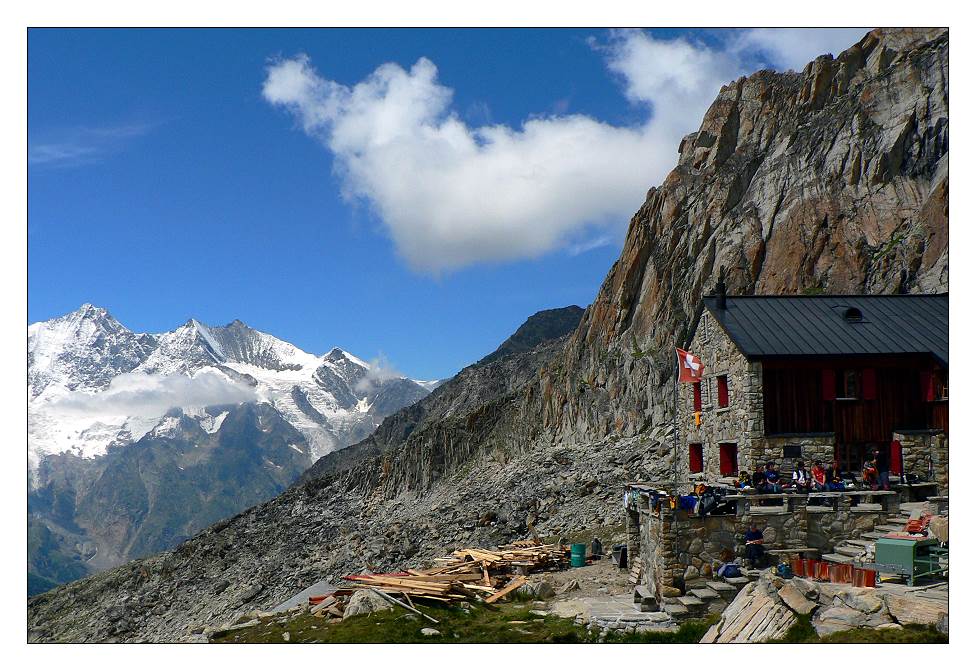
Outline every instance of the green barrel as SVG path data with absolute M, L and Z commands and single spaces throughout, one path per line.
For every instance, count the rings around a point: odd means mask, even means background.
M 580 567 L 585 566 L 586 554 L 586 544 L 572 544 L 571 549 L 571 566 L 576 567 Z

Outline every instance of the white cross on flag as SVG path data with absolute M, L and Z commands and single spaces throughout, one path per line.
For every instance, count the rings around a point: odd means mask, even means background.
M 703 371 L 703 366 L 700 359 L 694 355 L 679 348 L 676 348 L 679 366 L 679 382 L 686 383 L 694 383 L 700 381 Z

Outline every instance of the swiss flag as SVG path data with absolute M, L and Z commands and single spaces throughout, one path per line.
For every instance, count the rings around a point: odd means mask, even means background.
M 703 373 L 703 366 L 700 359 L 692 354 L 676 347 L 679 366 L 679 382 L 686 383 L 694 383 L 700 381 Z

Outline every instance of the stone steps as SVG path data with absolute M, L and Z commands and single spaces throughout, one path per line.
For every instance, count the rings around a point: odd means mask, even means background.
M 843 544 L 845 545 L 837 545 L 834 550 L 836 554 L 841 554 L 853 558 L 857 557 L 864 554 L 864 548 L 856 546 Z
M 892 517 L 887 519 L 887 524 L 896 524 L 902 526 L 902 527 L 910 521 L 909 517 Z
M 821 555 L 821 560 L 837 563 L 846 564 L 851 563 L 853 558 L 851 556 L 835 553 L 830 553 Z
M 744 575 L 738 577 L 724 578 L 725 582 L 737 588 L 741 588 L 753 580 Z
M 875 545 L 875 539 L 868 539 L 860 538 L 858 539 L 848 539 L 845 543 L 849 545 L 855 545 L 860 546 L 864 548 L 869 548 Z
M 738 589 L 732 585 L 724 581 L 711 581 L 707 583 L 707 587 L 724 597 L 733 597 L 738 591 Z
M 875 526 L 875 531 L 883 531 L 887 533 L 902 531 L 903 529 L 903 525 L 885 524 Z
M 679 603 L 670 603 L 663 606 L 663 610 L 671 616 L 671 617 L 676 619 L 686 617 L 690 614 L 689 608 Z
M 871 532 L 862 533 L 862 539 L 869 539 L 873 541 L 882 537 L 888 533 L 886 532 L 873 531 Z
M 719 598 L 719 593 L 707 587 L 688 590 L 690 594 L 704 601 L 710 601 Z
M 705 606 L 705 602 L 697 597 L 690 595 L 684 595 L 686 596 L 677 597 L 677 602 L 690 610 L 701 608 Z

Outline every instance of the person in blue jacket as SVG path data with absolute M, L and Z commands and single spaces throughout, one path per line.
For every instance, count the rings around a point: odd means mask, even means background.
M 763 533 L 753 521 L 745 532 L 745 550 L 746 558 L 751 568 L 760 568 L 765 554 L 765 550 L 763 544 Z

